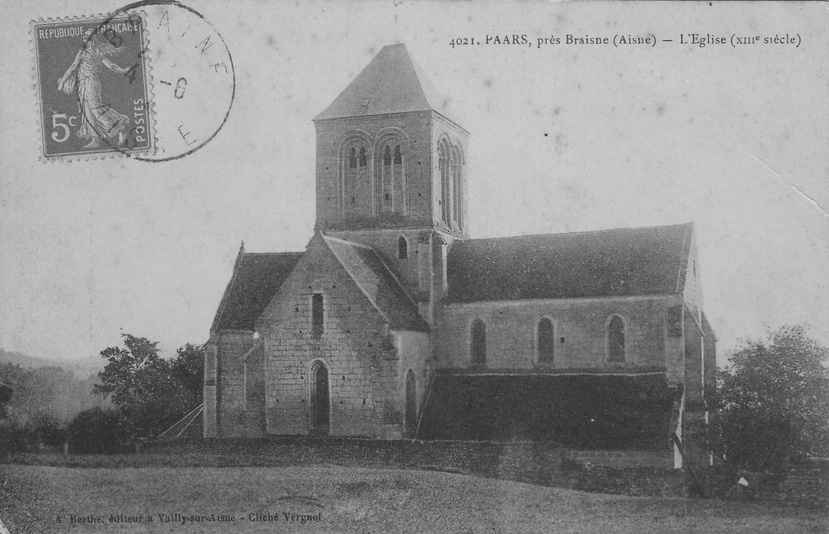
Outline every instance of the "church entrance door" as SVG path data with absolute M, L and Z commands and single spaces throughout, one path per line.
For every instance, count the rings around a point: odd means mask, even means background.
M 330 417 L 329 381 L 327 368 L 319 361 L 314 367 L 312 372 L 311 405 L 312 433 L 319 435 L 327 435 L 329 431 Z

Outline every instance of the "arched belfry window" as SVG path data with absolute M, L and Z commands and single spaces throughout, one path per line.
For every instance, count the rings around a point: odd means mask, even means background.
M 452 150 L 451 186 L 452 192 L 452 219 L 458 229 L 462 228 L 463 204 L 463 156 L 460 147 L 456 146 Z
M 439 171 L 441 179 L 441 213 L 442 219 L 447 225 L 451 224 L 453 217 L 452 211 L 453 205 L 451 175 L 451 154 L 447 143 L 443 140 L 439 145 L 438 151 Z
M 471 360 L 473 365 L 485 365 L 487 356 L 486 326 L 483 321 L 479 319 L 475 319 L 471 325 L 470 337 L 471 339 Z
M 346 140 L 341 157 L 345 160 L 341 164 L 342 173 L 341 180 L 341 197 L 342 215 L 347 219 L 372 215 L 372 183 L 368 163 L 370 155 L 366 139 L 355 136 Z
M 554 362 L 555 348 L 555 338 L 553 322 L 548 318 L 543 318 L 538 322 L 537 331 L 537 341 L 538 359 L 539 363 L 550 363 Z
M 625 326 L 622 318 L 614 314 L 608 323 L 607 330 L 608 354 L 608 362 L 626 362 L 625 345 Z
M 406 204 L 405 193 L 405 179 L 403 167 L 403 159 L 404 153 L 400 137 L 395 134 L 384 136 L 377 150 L 378 156 L 376 169 L 377 197 L 377 205 L 380 213 L 395 213 L 404 214 Z
M 397 243 L 398 251 L 398 259 L 408 259 L 408 242 L 404 236 L 400 236 L 398 239 L 398 245 Z

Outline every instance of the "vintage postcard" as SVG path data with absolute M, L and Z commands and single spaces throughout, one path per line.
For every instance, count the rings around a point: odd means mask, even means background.
M 381 0 L 288 2 L 48 0 L 1 5 L 0 117 L 0 532 L 673 532 L 814 532 L 827 530 L 829 427 L 829 9 L 821 2 L 602 2 Z

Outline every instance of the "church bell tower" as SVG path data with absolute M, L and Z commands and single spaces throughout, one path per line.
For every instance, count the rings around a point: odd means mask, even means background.
M 439 96 L 420 68 L 413 60 L 404 44 L 384 46 L 368 65 L 323 112 L 314 119 L 316 131 L 316 226 L 331 236 L 344 231 L 350 239 L 361 241 L 366 237 L 375 247 L 378 233 L 399 233 L 409 242 L 416 242 L 420 232 L 431 230 L 439 232 L 446 241 L 466 237 L 466 160 L 468 132 L 451 119 L 444 108 L 445 100 Z

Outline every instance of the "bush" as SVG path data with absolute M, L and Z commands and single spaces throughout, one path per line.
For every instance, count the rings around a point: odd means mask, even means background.
M 110 453 L 124 452 L 126 445 L 121 420 L 116 410 L 104 410 L 97 407 L 79 413 L 68 426 L 66 433 L 70 452 L 83 454 Z
M 16 421 L 4 420 L 0 422 L 0 456 L 13 453 L 30 451 L 33 447 L 31 436 L 31 429 Z
M 46 415 L 41 415 L 37 417 L 33 423 L 32 436 L 35 441 L 40 445 L 50 448 L 57 448 L 62 446 L 66 440 L 66 428 L 57 421 L 54 417 Z

